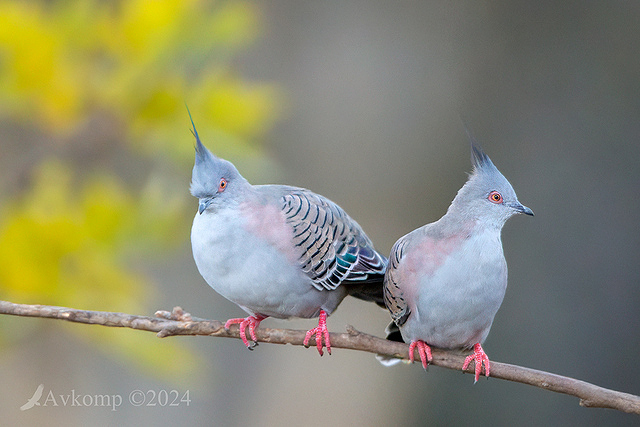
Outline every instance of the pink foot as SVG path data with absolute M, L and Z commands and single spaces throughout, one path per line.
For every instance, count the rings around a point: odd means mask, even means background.
M 254 347 L 258 345 L 255 330 L 259 325 L 261 321 L 267 318 L 269 316 L 264 316 L 257 314 L 243 318 L 236 318 L 227 320 L 225 324 L 225 329 L 229 329 L 230 326 L 234 324 L 239 324 L 239 331 L 240 337 L 249 350 L 253 350 Z M 246 336 L 246 328 L 249 327 L 249 332 L 253 343 L 254 344 L 250 345 Z
M 475 379 L 474 383 L 478 382 L 481 372 L 483 362 L 485 369 L 485 376 L 489 378 L 490 372 L 490 362 L 488 357 L 479 343 L 475 343 L 473 353 L 466 357 L 465 361 L 462 368 L 463 371 L 467 369 L 471 361 L 475 359 Z
M 309 341 L 312 335 L 316 334 L 315 335 L 316 346 L 321 357 L 323 354 L 323 336 L 324 338 L 325 345 L 328 353 L 331 354 L 331 349 L 329 332 L 326 323 L 327 315 L 324 310 L 320 310 L 318 326 L 308 331 L 305 336 L 303 343 L 305 347 L 309 347 Z
M 412 341 L 410 345 L 409 352 L 409 358 L 412 363 L 414 362 L 414 350 L 417 345 L 423 368 L 427 371 L 428 363 L 432 361 L 432 355 L 430 347 L 422 340 L 417 341 Z

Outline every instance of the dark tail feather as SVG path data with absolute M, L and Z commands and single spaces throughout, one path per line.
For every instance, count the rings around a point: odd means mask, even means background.
M 387 340 L 399 342 L 404 342 L 399 329 L 395 322 L 392 321 L 385 329 L 386 337 Z
M 386 335 L 386 339 L 391 341 L 404 342 L 401 335 L 400 331 L 397 325 L 392 321 L 385 330 Z M 400 359 L 379 355 L 375 356 L 378 361 L 385 366 L 392 366 L 402 361 Z
M 354 297 L 362 300 L 375 303 L 379 306 L 386 309 L 383 292 L 383 286 L 384 274 L 370 274 L 366 281 L 351 282 L 347 285 L 349 288 L 349 294 Z

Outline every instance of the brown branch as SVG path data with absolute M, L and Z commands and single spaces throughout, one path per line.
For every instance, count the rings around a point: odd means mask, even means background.
M 80 323 L 117 327 L 124 327 L 154 332 L 161 338 L 176 335 L 205 335 L 232 338 L 239 338 L 237 324 L 226 330 L 220 321 L 193 318 L 176 307 L 172 313 L 161 311 L 157 312 L 155 317 L 141 316 L 110 312 L 87 311 L 53 306 L 16 304 L 0 300 L 0 314 L 33 317 L 60 319 Z M 578 397 L 582 406 L 591 407 L 609 408 L 631 413 L 640 414 L 640 397 L 600 387 L 580 380 L 518 366 L 491 361 L 491 377 L 522 383 L 545 389 Z M 383 339 L 357 331 L 352 326 L 347 326 L 347 333 L 330 333 L 331 347 L 362 351 L 404 359 L 408 359 L 408 345 Z M 281 344 L 303 345 L 305 331 L 297 330 L 260 328 L 256 330 L 258 342 Z M 455 352 L 433 349 L 433 365 L 455 370 L 460 370 L 465 357 Z M 466 373 L 474 373 L 472 363 Z

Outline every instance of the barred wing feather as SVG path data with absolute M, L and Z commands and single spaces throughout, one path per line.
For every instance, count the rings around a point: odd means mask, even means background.
M 282 207 L 287 222 L 293 229 L 295 247 L 299 250 L 299 261 L 302 269 L 312 280 L 315 288 L 319 290 L 325 289 L 332 290 L 339 286 L 343 281 L 366 281 L 371 274 L 380 275 L 384 274 L 386 259 L 374 250 L 373 245 L 357 223 L 347 215 L 345 211 L 328 199 L 306 190 L 296 189 L 282 196 Z
M 405 323 L 411 312 L 403 296 L 402 290 L 399 287 L 396 275 L 398 266 L 403 256 L 407 239 L 403 238 L 396 242 L 392 249 L 387 270 L 384 279 L 384 301 L 386 306 L 389 310 L 392 318 L 396 325 L 401 326 Z

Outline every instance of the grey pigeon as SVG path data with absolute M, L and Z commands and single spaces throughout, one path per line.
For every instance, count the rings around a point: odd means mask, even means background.
M 437 221 L 417 229 L 399 239 L 392 248 L 384 284 L 385 303 L 404 341 L 410 343 L 410 361 L 414 361 L 414 350 L 417 346 L 424 369 L 432 359 L 430 346 L 446 349 L 473 349 L 473 353 L 466 358 L 462 369 L 466 370 L 471 361 L 475 360 L 475 382 L 479 377 L 483 363 L 486 377 L 490 375 L 490 362 L 481 345 L 487 337 L 495 315 L 503 300 L 507 284 L 507 268 L 501 240 L 501 228 L 511 216 L 518 213 L 533 215 L 533 211 L 519 202 L 511 185 L 472 138 L 471 143 L 473 171 L 465 185 L 460 189 L 444 216 Z
M 329 354 L 331 349 L 326 319 L 347 295 L 374 302 L 384 307 L 382 286 L 387 259 L 375 251 L 372 243 L 358 224 L 337 205 L 326 198 L 305 189 L 281 185 L 252 185 L 242 177 L 233 164 L 215 156 L 202 144 L 192 121 L 193 133 L 196 139 L 195 165 L 192 173 L 191 194 L 199 199 L 199 207 L 194 219 L 191 233 L 192 251 L 198 270 L 208 284 L 221 295 L 235 303 L 248 313 L 249 317 L 227 320 L 225 327 L 239 322 L 241 339 L 251 349 L 245 333 L 248 326 L 251 339 L 256 342 L 255 328 L 267 317 L 286 318 L 319 318 L 318 326 L 307 332 L 304 343 L 308 345 L 310 339 L 314 334 L 318 351 L 322 355 L 323 338 Z

